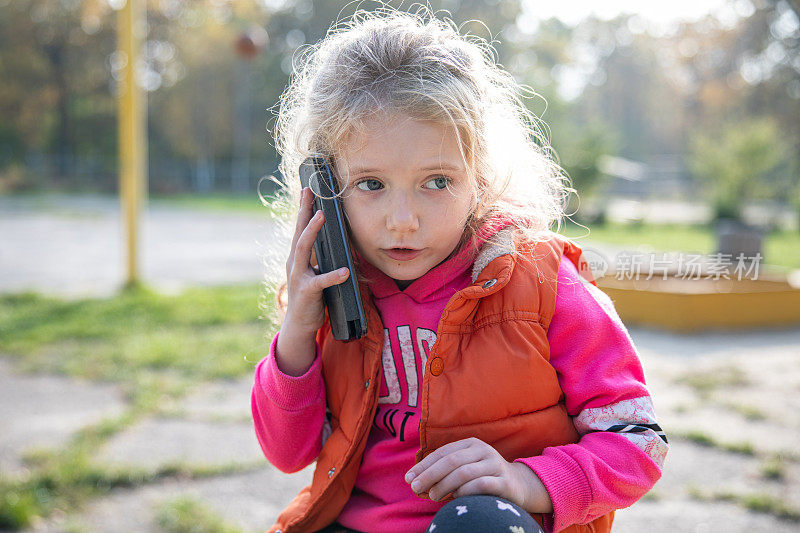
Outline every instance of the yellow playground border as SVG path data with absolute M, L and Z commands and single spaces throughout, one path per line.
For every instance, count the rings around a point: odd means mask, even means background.
M 755 280 L 713 280 L 701 279 L 655 278 L 648 280 L 622 280 L 607 276 L 597 280 L 598 286 L 611 298 L 624 322 L 631 325 L 641 325 L 678 332 L 686 333 L 710 330 L 736 330 L 748 328 L 774 328 L 800 326 L 800 288 L 789 283 L 785 276 L 767 275 Z

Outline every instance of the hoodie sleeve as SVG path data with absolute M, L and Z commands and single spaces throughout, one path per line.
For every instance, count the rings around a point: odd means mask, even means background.
M 650 490 L 661 475 L 661 470 L 668 448 L 667 439 L 656 421 L 653 404 L 645 384 L 643 369 L 632 341 L 607 295 L 595 286 L 583 281 L 572 263 L 563 258 L 559 270 L 556 307 L 548 333 L 551 350 L 551 363 L 556 370 L 565 398 L 567 410 L 581 436 L 576 444 L 546 448 L 540 456 L 516 460 L 529 466 L 540 477 L 553 502 L 554 514 L 546 519 L 546 530 L 558 532 L 575 523 L 586 523 L 613 510 L 630 506 Z
M 256 366 L 255 381 L 251 394 L 251 408 L 257 439 L 266 458 L 281 471 L 288 473 L 297 472 L 315 460 L 321 451 L 323 428 L 326 418 L 326 394 L 321 369 L 321 360 L 318 346 L 314 362 L 305 374 L 295 377 L 285 374 L 278 368 L 275 357 L 278 337 L 277 333 L 270 346 L 270 353 Z

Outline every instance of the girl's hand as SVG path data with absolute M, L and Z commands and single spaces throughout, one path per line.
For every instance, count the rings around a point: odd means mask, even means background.
M 323 212 L 312 213 L 313 195 L 309 188 L 304 188 L 301 193 L 301 202 L 290 254 L 286 264 L 288 301 L 285 318 L 282 324 L 277 348 L 279 368 L 290 375 L 300 375 L 311 366 L 315 355 L 313 347 L 316 331 L 323 325 L 324 317 L 323 289 L 344 282 L 350 274 L 346 267 L 324 274 L 318 274 L 311 266 L 310 262 L 315 239 L 324 222 Z
M 404 477 L 416 494 L 427 492 L 431 500 L 439 501 L 451 492 L 454 498 L 477 494 L 488 494 L 502 497 L 516 504 L 531 513 L 553 513 L 552 502 L 543 484 L 536 474 L 525 464 L 506 461 L 493 447 L 476 438 L 469 438 L 447 444 L 439 448 L 419 462 Z

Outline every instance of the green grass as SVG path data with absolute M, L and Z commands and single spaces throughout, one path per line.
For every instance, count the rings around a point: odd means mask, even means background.
M 772 481 L 783 481 L 786 479 L 787 471 L 787 467 L 782 456 L 778 454 L 770 458 L 761 465 L 761 474 L 763 478 Z
M 91 456 L 104 441 L 126 427 L 135 418 L 131 412 L 118 418 L 104 421 L 92 427 L 86 428 L 77 433 L 66 446 L 54 451 L 44 450 L 31 451 L 24 458 L 29 471 L 20 479 L 10 479 L 0 476 L 0 528 L 19 529 L 30 526 L 35 518 L 57 511 L 66 511 L 80 505 L 87 497 L 100 491 L 119 486 L 131 486 L 136 476 L 129 473 L 103 471 L 91 463 Z
M 708 226 L 686 225 L 662 225 L 607 223 L 600 225 L 592 225 L 585 228 L 570 222 L 562 228 L 561 233 L 568 237 L 575 239 L 580 244 L 586 241 L 636 249 L 641 245 L 659 251 L 678 251 L 705 254 L 715 253 L 716 239 L 713 228 Z M 763 253 L 765 264 L 800 270 L 800 232 L 776 231 L 766 235 Z
M 235 212 L 261 214 L 270 213 L 271 205 L 263 205 L 257 194 L 253 193 L 241 195 L 214 193 L 212 194 L 186 194 L 164 195 L 152 195 L 149 199 L 152 205 L 196 209 L 223 212 Z M 271 203 L 272 197 L 264 197 Z
M 761 421 L 769 419 L 767 413 L 762 409 L 757 406 L 743 404 L 732 402 L 719 402 L 720 405 L 729 409 L 737 413 L 750 421 Z
M 241 529 L 226 523 L 204 503 L 187 497 L 183 497 L 164 503 L 158 510 L 157 521 L 162 531 L 166 533 L 242 533 Z
M 767 236 L 764 246 L 764 254 L 767 263 L 794 269 L 800 268 L 800 232 L 774 232 Z
M 687 432 L 672 432 L 676 437 L 680 437 L 699 445 L 718 449 L 732 453 L 751 456 L 755 456 L 756 452 L 754 446 L 748 442 L 741 442 L 731 443 L 721 442 L 705 432 L 698 430 L 691 430 Z
M 264 336 L 276 329 L 271 317 L 271 299 L 264 296 L 264 307 L 259 309 L 259 294 L 263 291 L 256 285 L 190 289 L 176 296 L 166 296 L 143 289 L 131 289 L 111 298 L 69 301 L 30 293 L 0 297 L 0 351 L 21 358 L 28 369 L 56 371 L 83 377 L 133 383 L 146 372 L 181 376 L 197 380 L 234 377 L 250 371 L 266 350 Z
M 747 376 L 740 368 L 733 366 L 726 366 L 716 368 L 692 372 L 679 377 L 675 379 L 676 382 L 685 384 L 689 386 L 699 395 L 703 398 L 708 398 L 711 392 L 721 388 L 740 387 L 747 386 L 750 382 Z
M 800 510 L 793 507 L 783 500 L 766 494 L 752 494 L 748 495 L 733 495 L 734 499 L 741 505 L 750 510 L 770 514 L 786 520 L 800 522 Z
M 710 436 L 706 433 L 696 430 L 692 430 L 681 436 L 694 443 L 702 446 L 713 447 L 716 445 L 716 441 Z
M 782 519 L 794 522 L 800 522 L 800 509 L 798 509 L 783 499 L 764 493 L 748 493 L 744 494 L 728 491 L 716 491 L 710 492 L 701 490 L 695 487 L 691 487 L 687 490 L 690 496 L 700 501 L 720 501 L 731 502 L 751 511 L 768 514 Z
M 619 246 L 630 247 L 634 249 L 639 246 L 646 246 L 665 251 L 681 251 L 703 253 L 712 253 L 715 243 L 713 231 L 709 228 L 700 226 L 674 225 L 654 225 L 609 223 L 582 227 L 572 223 L 567 223 L 561 233 L 580 242 L 588 240 Z

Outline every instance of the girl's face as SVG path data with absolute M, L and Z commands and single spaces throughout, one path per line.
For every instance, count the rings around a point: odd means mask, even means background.
M 349 219 L 352 238 L 359 253 L 373 265 L 397 281 L 400 287 L 404 288 L 447 258 L 459 243 L 472 206 L 472 189 L 455 130 L 434 122 L 417 120 L 404 115 L 390 115 L 368 123 L 363 131 L 354 134 L 336 158 L 336 170 L 342 180 L 346 180 L 348 189 L 343 196 L 344 208 Z

